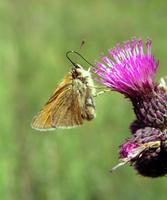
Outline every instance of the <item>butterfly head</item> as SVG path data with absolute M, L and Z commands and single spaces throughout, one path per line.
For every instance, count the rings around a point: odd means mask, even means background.
M 93 65 L 87 61 L 81 54 L 75 51 L 68 51 L 66 54 L 66 56 L 70 62 L 71 62 L 73 66 L 72 71 L 72 75 L 73 79 L 79 79 L 83 82 L 86 82 L 87 79 L 91 79 L 90 67 L 88 70 L 86 70 L 80 65 L 74 62 L 69 56 L 69 54 L 73 53 L 78 55 L 80 57 L 88 64 L 91 66 Z
M 77 64 L 76 63 L 72 70 L 72 77 L 75 79 L 79 79 L 83 81 L 90 78 L 91 76 L 90 72 L 88 71 L 90 70 L 85 70 L 81 65 Z

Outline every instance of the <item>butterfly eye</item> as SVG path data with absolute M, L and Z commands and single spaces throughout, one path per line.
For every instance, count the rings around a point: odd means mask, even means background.
M 75 68 L 77 69 L 81 69 L 81 66 L 80 65 L 75 63 Z
M 74 67 L 72 71 L 72 76 L 74 79 L 79 78 L 77 77 L 82 75 L 82 73 L 79 66 L 78 67 Z

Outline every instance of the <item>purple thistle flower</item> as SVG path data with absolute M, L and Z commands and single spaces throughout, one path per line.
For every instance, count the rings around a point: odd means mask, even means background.
M 158 67 L 158 62 L 156 61 L 151 53 L 151 41 L 147 38 L 146 45 L 146 53 L 144 53 L 143 47 L 141 39 L 133 39 L 124 43 L 124 45 L 118 45 L 114 48 L 109 50 L 110 57 L 105 55 L 101 56 L 102 62 L 96 62 L 96 66 L 93 71 L 99 76 L 99 81 L 103 84 L 109 87 L 118 92 L 122 93 L 128 97 L 136 96 L 136 93 L 139 94 L 147 93 L 148 90 L 152 90 L 154 88 L 155 74 Z
M 143 176 L 151 177 L 155 177 L 164 176 L 167 172 L 167 130 L 163 131 L 162 132 L 158 129 L 147 127 L 142 129 L 138 129 L 135 134 L 132 135 L 132 137 L 125 141 L 120 147 L 120 151 L 119 151 L 121 163 L 119 163 L 115 168 L 114 166 L 113 170 L 127 163 L 130 163 L 138 172 L 140 174 Z
M 110 88 L 123 94 L 131 100 L 135 114 L 136 114 L 137 120 L 143 127 L 147 126 L 159 128 L 162 130 L 167 127 L 167 94 L 164 88 L 158 86 L 158 85 L 155 81 L 155 77 L 158 66 L 158 62 L 154 58 L 154 57 L 151 53 L 151 42 L 148 38 L 146 41 L 146 52 L 144 53 L 142 41 L 141 39 L 133 39 L 130 41 L 126 42 L 122 45 L 118 45 L 114 48 L 109 50 L 110 56 L 101 56 L 102 62 L 96 62 L 96 66 L 92 69 L 98 76 L 98 81 Z

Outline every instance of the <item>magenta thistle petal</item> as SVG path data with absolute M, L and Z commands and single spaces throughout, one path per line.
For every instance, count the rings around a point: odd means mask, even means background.
M 154 57 L 151 53 L 151 42 L 148 38 L 146 41 L 146 52 L 144 53 L 142 41 L 141 39 L 131 39 L 131 41 L 127 41 L 122 45 L 118 45 L 112 49 L 108 50 L 110 56 L 101 55 L 102 62 L 96 62 L 96 65 L 93 70 L 98 76 L 101 83 L 129 97 L 136 95 L 136 91 L 140 95 L 148 92 L 149 89 L 151 92 L 155 85 L 155 77 L 156 71 L 158 67 L 158 62 L 154 58 Z
M 120 146 L 120 150 L 119 155 L 120 153 L 120 158 L 124 158 L 129 157 L 130 153 L 131 152 L 139 146 L 138 144 L 134 142 L 129 140 L 130 141 L 127 141 L 123 144 Z

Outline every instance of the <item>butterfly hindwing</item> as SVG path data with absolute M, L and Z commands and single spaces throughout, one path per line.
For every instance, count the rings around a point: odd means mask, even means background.
M 78 126 L 82 124 L 83 124 L 82 111 L 82 104 L 80 101 L 80 95 L 78 91 L 79 90 L 74 90 L 73 85 L 71 85 L 69 90 L 65 92 L 62 93 L 57 99 L 56 108 L 54 109 L 53 107 L 52 121 L 53 125 L 58 128 L 70 128 Z

